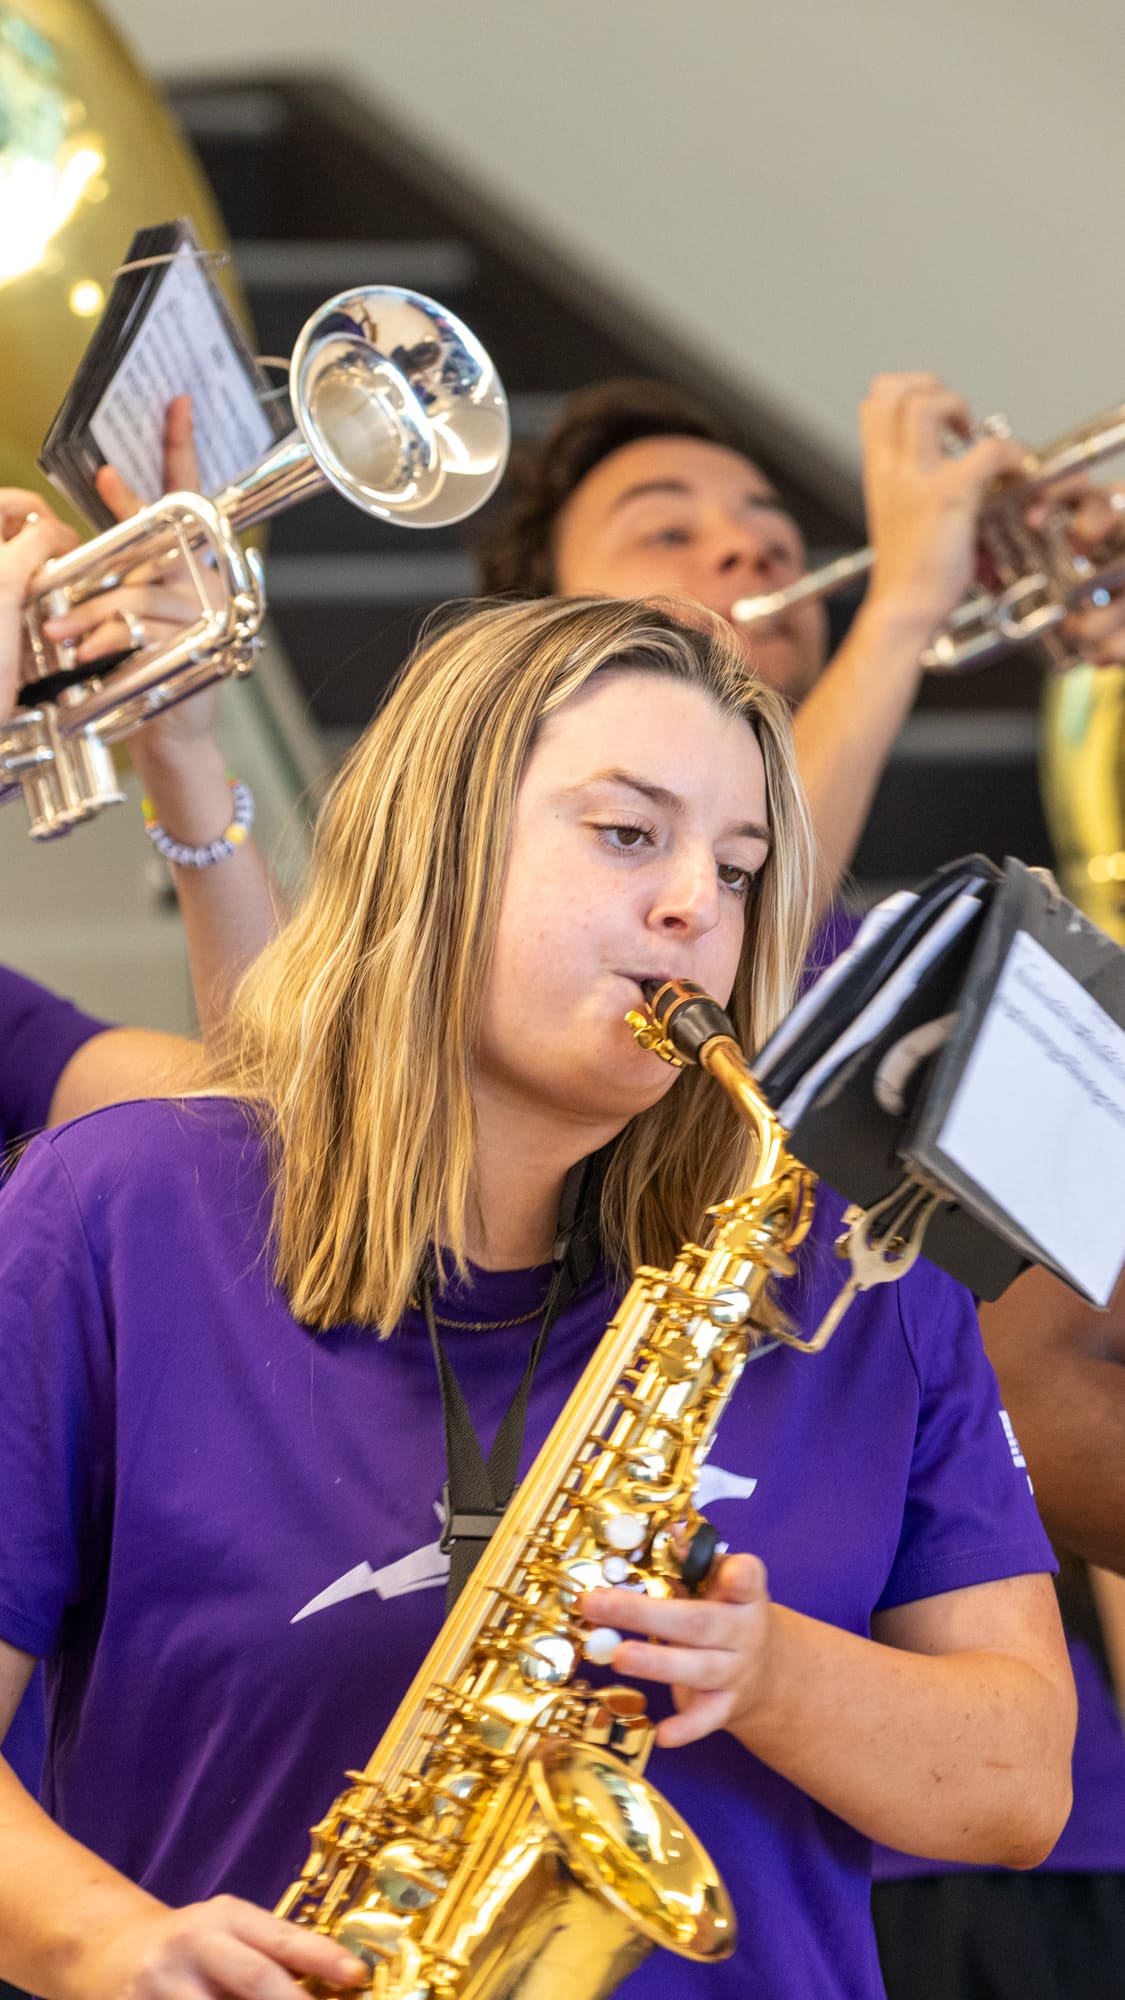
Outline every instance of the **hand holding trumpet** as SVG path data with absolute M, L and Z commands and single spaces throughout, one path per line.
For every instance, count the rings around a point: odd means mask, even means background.
M 169 640 L 196 615 L 197 599 L 182 556 L 174 552 L 156 562 L 138 565 L 118 588 L 97 593 L 75 603 L 65 614 L 44 621 L 44 634 L 53 642 L 70 642 L 75 664 L 83 666 Z M 189 699 L 159 713 L 145 725 L 138 764 L 159 753 L 172 754 L 213 734 L 219 691 L 214 684 Z M 172 399 L 165 416 L 164 491 L 198 492 L 200 475 L 194 443 L 190 397 L 183 395 Z M 138 513 L 144 503 L 112 467 L 104 467 L 97 477 L 99 495 L 120 522 Z
M 871 610 L 893 610 L 898 621 L 916 626 L 920 652 L 963 600 L 976 578 L 980 515 L 985 497 L 998 480 L 1018 475 L 1024 454 L 1014 440 L 986 435 L 973 441 L 969 406 L 935 374 L 913 373 L 877 376 L 859 410 L 865 505 L 874 566 L 867 599 Z M 965 449 L 952 456 L 947 447 L 950 436 L 964 440 Z
M 866 507 L 874 563 L 868 601 L 879 607 L 895 606 L 899 617 L 914 617 L 926 645 L 955 613 L 974 584 L 997 590 L 1013 579 L 998 575 L 989 551 L 987 511 L 1001 499 L 1004 486 L 1031 479 L 1026 497 L 1013 508 L 1015 528 L 1039 539 L 1030 546 L 1032 561 L 1055 539 L 1065 564 L 1101 561 L 1125 540 L 1124 489 L 1100 485 L 1083 469 L 1038 486 L 1034 469 L 1036 456 L 1010 438 L 974 429 L 969 406 L 934 374 L 877 377 L 860 409 Z M 1125 659 L 1125 592 L 1103 587 L 1085 599 L 1054 628 L 1068 653 L 1100 665 Z M 1043 460 L 1055 459 L 1056 447 L 1048 447 Z
M 132 571 L 120 587 L 82 599 L 64 614 L 44 620 L 44 635 L 54 643 L 69 642 L 72 664 L 88 667 L 168 637 L 192 617 L 195 603 L 180 557 L 159 564 L 145 564 Z M 35 592 L 28 587 L 43 563 L 76 548 L 79 537 L 54 514 L 42 495 L 29 490 L 0 488 L 0 718 L 11 713 L 18 695 L 22 605 Z M 174 398 L 167 411 L 164 462 L 166 490 L 198 490 L 199 473 L 192 432 L 190 398 Z M 97 477 L 98 492 L 119 521 L 139 512 L 142 502 L 116 471 L 106 466 Z M 195 698 L 185 706 L 195 711 L 186 729 L 178 708 L 155 718 L 146 728 L 198 736 L 205 725 Z M 197 700 L 213 714 L 210 688 Z
M 1088 466 L 1125 448 L 1125 410 L 1111 412 L 1035 454 L 987 426 L 974 432 L 967 405 L 934 374 L 902 374 L 877 377 L 859 411 L 870 546 L 767 596 L 742 599 L 732 614 L 750 627 L 806 599 L 826 596 L 868 572 L 872 579 L 862 610 L 866 644 L 893 657 L 895 685 L 911 692 L 922 667 L 959 671 L 983 664 L 1027 639 L 1046 638 L 1057 666 L 1085 659 L 1104 665 L 1125 658 L 1125 488 L 1100 486 L 1089 476 Z
M 0 723 L 15 709 L 18 694 L 22 631 L 22 609 L 29 581 L 45 561 L 67 552 L 77 544 L 77 535 L 58 520 L 39 494 L 22 488 L 0 488 Z

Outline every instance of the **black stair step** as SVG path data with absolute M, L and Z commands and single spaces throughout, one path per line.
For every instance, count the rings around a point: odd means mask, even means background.
M 882 781 L 852 871 L 862 884 L 898 884 L 915 881 L 955 855 L 978 850 L 1000 861 L 1006 854 L 1017 854 L 1030 866 L 1050 866 L 1051 852 L 1039 794 L 1037 770 L 1037 725 L 1034 716 L 1004 711 L 916 713 L 908 722 Z
M 478 261 L 470 245 L 456 238 L 407 240 L 367 238 L 342 240 L 239 238 L 235 258 L 243 285 L 252 296 L 280 292 L 298 296 L 310 290 L 321 298 L 362 285 L 388 284 L 424 292 L 454 302 L 456 296 L 475 280 Z
M 413 537 L 410 548 L 353 553 L 273 554 L 269 564 L 268 585 L 271 610 L 276 614 L 290 605 L 315 605 L 359 610 L 367 606 L 400 607 L 473 596 L 477 589 L 477 566 L 471 555 L 453 550 L 437 550 Z
M 326 604 L 318 598 L 299 597 L 291 603 L 273 601 L 270 617 L 318 725 L 339 741 L 351 741 L 375 714 L 393 679 L 419 638 L 426 618 L 435 609 L 431 601 L 393 606 L 372 603 Z

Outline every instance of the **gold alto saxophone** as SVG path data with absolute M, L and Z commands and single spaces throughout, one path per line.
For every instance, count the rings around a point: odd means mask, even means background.
M 699 1062 L 726 1088 L 758 1140 L 748 1188 L 711 1210 L 708 1247 L 687 1243 L 669 1271 L 642 1267 L 365 1770 L 357 1772 L 313 1833 L 308 1863 L 279 1903 L 277 1914 L 331 1937 L 368 1962 L 378 2000 L 603 2000 L 656 1944 L 697 1961 L 725 1958 L 736 1945 L 734 1910 L 710 1857 L 642 1773 L 654 1733 L 639 1690 L 593 1688 L 576 1677 L 583 1658 L 610 1657 L 619 1635 L 592 1633 L 575 1609 L 580 1593 L 603 1583 L 634 1583 L 665 1596 L 683 1579 L 703 1581 L 714 1549 L 714 1533 L 692 1504 L 699 1471 L 751 1349 L 767 1329 L 761 1308 L 768 1279 L 786 1272 L 812 1218 L 813 1177 L 794 1162 L 721 1008 L 688 981 L 672 981 L 648 992 L 651 1015 L 629 1015 L 639 1041 L 674 1063 Z

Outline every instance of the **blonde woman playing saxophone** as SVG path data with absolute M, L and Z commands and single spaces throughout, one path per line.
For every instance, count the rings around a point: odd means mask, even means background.
M 560 1202 L 580 1162 L 609 1148 L 600 1209 L 601 1255 L 558 1311 L 530 1390 L 521 1464 L 525 1471 L 599 1339 L 636 1261 L 665 1264 L 748 1168 L 746 1130 L 701 1071 L 674 1073 L 637 1047 L 624 1019 L 648 976 L 686 975 L 726 1001 L 742 1042 L 753 1048 L 787 1010 L 807 945 L 814 854 L 783 702 L 749 675 L 718 623 L 701 630 L 634 603 L 551 601 L 481 610 L 426 645 L 344 768 L 324 813 L 305 902 L 242 983 L 213 1095 L 108 1109 L 34 1143 L 0 1202 L 0 1723 L 39 1654 L 48 1657 L 51 1734 L 42 1812 L 9 1777 L 0 1789 L 0 1973 L 53 2000 L 296 2000 L 300 1975 L 359 1985 L 368 1975 L 334 1943 L 265 1913 L 305 1861 L 308 1827 L 379 1737 L 442 1620 L 444 1578 L 434 1513 L 447 1471 L 434 1360 L 417 1296 L 428 1292 L 445 1351 L 485 1445 L 505 1416 L 557 1277 Z M 1067 1813 L 1073 1700 L 1042 1533 L 1004 1431 L 968 1295 L 922 1263 L 897 1287 L 864 1296 L 825 1355 L 763 1352 L 727 1408 L 705 1476 L 707 1510 L 735 1553 L 717 1561 L 702 1597 L 658 1601 L 614 1590 L 583 1600 L 585 1616 L 626 1633 L 611 1671 L 653 1684 L 660 1731 L 649 1773 L 716 1856 L 741 1917 L 741 1944 L 725 1966 L 693 1967 L 657 1953 L 621 1989 L 636 1996 L 852 2000 L 881 1992 L 868 1911 L 870 1841 L 1026 1868 L 1050 1847 Z M 777 1303 L 811 1326 L 837 1281 L 828 1252 L 841 1204 L 822 1189 L 817 1222 Z

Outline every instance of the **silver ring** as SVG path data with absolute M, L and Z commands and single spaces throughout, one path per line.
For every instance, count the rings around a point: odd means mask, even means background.
M 116 614 L 124 624 L 128 633 L 131 650 L 140 650 L 146 645 L 146 634 L 144 622 L 134 614 L 121 608 Z
M 1114 512 L 1125 513 L 1125 489 L 1111 491 L 1108 495 L 1109 505 Z

